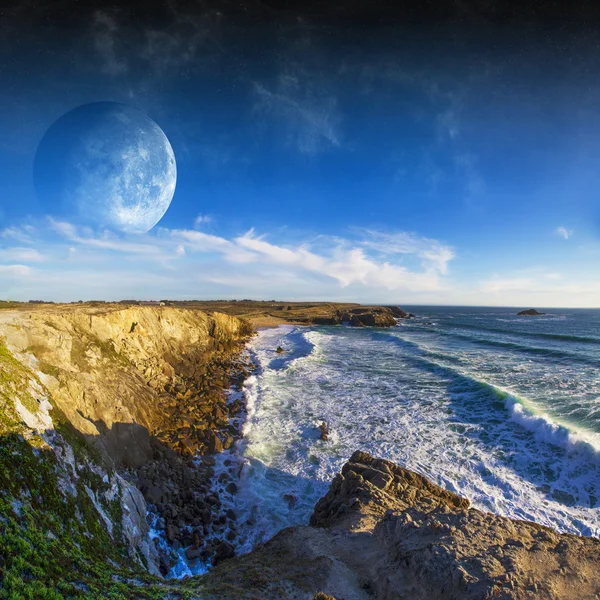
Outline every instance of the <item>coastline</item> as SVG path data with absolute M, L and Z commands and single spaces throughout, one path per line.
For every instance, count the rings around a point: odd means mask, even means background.
M 16 354 L 10 368 L 31 366 L 53 393 L 47 397 L 55 403 L 61 390 L 76 390 L 63 406 L 87 397 L 90 403 L 78 405 L 91 425 L 111 415 L 89 413 L 102 400 L 106 409 L 119 408 L 112 420 L 138 443 L 144 414 L 133 413 L 134 423 L 125 429 L 122 410 L 156 410 L 151 435 L 165 444 L 147 447 L 143 464 L 104 477 L 102 462 L 93 467 L 77 454 L 77 469 L 70 468 L 63 449 L 56 455 L 67 472 L 82 478 L 79 502 L 94 501 L 110 531 L 115 489 L 144 496 L 149 505 L 150 546 L 162 554 L 161 571 L 176 578 L 151 582 L 165 590 L 186 589 L 193 599 L 290 597 L 290 577 L 297 597 L 309 600 L 320 590 L 331 595 L 368 600 L 364 584 L 386 599 L 385 577 L 372 573 L 370 565 L 389 566 L 388 548 L 400 548 L 411 564 L 396 564 L 395 573 L 405 573 L 425 595 L 431 582 L 423 574 L 428 568 L 441 575 L 440 585 L 461 597 L 479 599 L 481 587 L 502 589 L 505 598 L 520 598 L 534 590 L 539 598 L 586 597 L 599 578 L 588 569 L 585 582 L 577 580 L 579 564 L 596 564 L 597 538 L 557 533 L 561 528 L 528 509 L 555 501 L 561 503 L 564 523 L 582 513 L 583 498 L 565 493 L 554 498 L 523 465 L 484 462 L 487 455 L 472 455 L 470 464 L 436 455 L 434 469 L 426 468 L 436 447 L 452 450 L 447 432 L 436 419 L 445 412 L 430 388 L 420 389 L 412 405 L 396 382 L 415 382 L 422 370 L 408 371 L 411 363 L 443 376 L 443 390 L 453 377 L 462 403 L 448 404 L 459 426 L 461 418 L 499 428 L 502 436 L 485 442 L 491 448 L 519 423 L 511 421 L 504 397 L 457 366 L 457 348 L 451 345 L 453 362 L 442 366 L 443 354 L 426 364 L 421 347 L 398 340 L 428 324 L 429 316 L 397 329 L 330 327 L 308 331 L 299 323 L 284 324 L 291 334 L 286 340 L 277 331 L 284 323 L 261 326 L 257 335 L 237 345 L 233 341 L 240 325 L 234 318 L 190 311 L 123 307 L 106 310 L 6 314 L 0 328 Z M 527 478 L 529 493 L 539 493 L 546 503 L 524 504 L 525 511 L 506 514 L 501 507 L 480 503 L 496 501 L 493 484 L 508 482 L 507 493 L 520 502 L 516 477 Z M 518 428 L 519 447 L 502 446 L 509 458 L 543 454 L 536 432 Z M 470 499 L 477 506 L 428 516 L 431 504 L 453 497 L 460 504 Z M 584 474 L 593 467 L 559 451 L 555 459 L 570 462 L 564 473 Z M 133 459 L 140 448 L 108 436 L 108 449 Z M 550 562 L 558 556 L 565 572 L 531 570 L 530 561 Z M 327 439 L 320 438 L 316 425 L 324 414 L 332 415 Z M 146 512 L 133 530 L 140 546 L 146 542 Z M 482 476 L 485 487 L 461 487 L 463 475 Z M 508 555 L 518 568 L 485 570 Z M 497 400 L 492 417 L 483 409 L 482 394 Z M 363 401 L 366 418 L 353 421 L 356 401 Z M 346 573 L 342 588 L 322 574 Z M 369 555 L 368 568 L 350 556 L 365 551 Z M 475 434 L 473 427 L 456 434 L 461 444 Z M 128 593 L 134 593 L 149 580 L 140 575 Z M 572 596 L 549 593 L 555 589 L 577 590 Z M 366 547 L 359 534 L 360 526 L 373 542 Z M 415 413 L 415 420 L 394 422 L 394 414 L 406 417 Z M 435 428 L 436 436 L 428 448 L 425 434 Z M 56 444 L 59 434 L 45 435 L 45 443 Z M 543 580 L 536 590 L 530 589 L 532 576 Z M 464 579 L 455 580 L 456 568 L 466 569 Z M 429 543 L 440 552 L 433 558 L 426 551 Z M 202 332 L 199 346 L 187 336 Z M 510 479 L 502 480 L 505 467 L 511 468 Z M 108 425 L 99 431 L 104 435 L 116 428 Z M 372 456 L 359 453 L 346 460 L 359 447 Z M 261 407 L 254 403 L 260 385 Z M 178 580 L 205 573 L 191 582 Z M 489 464 L 491 472 L 472 467 Z M 440 325 L 425 335 L 439 335 Z M 198 439 L 196 450 L 185 441 Z M 0 360 L 11 361 L 10 355 L 0 353 Z M 499 547 L 499 559 L 488 548 Z M 468 554 L 474 563 L 460 562 Z M 73 344 L 54 344 L 60 338 Z M 251 419 L 257 407 L 261 418 Z M 117 377 L 121 387 L 109 385 Z M 276 351 L 279 342 L 287 354 Z M 417 428 L 425 421 L 430 429 Z

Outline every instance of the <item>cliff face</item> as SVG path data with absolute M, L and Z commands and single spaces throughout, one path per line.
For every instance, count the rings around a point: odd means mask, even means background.
M 0 598 L 7 576 L 13 591 L 20 589 L 26 598 L 31 591 L 27 578 L 36 569 L 54 582 L 48 588 L 71 585 L 67 578 L 77 575 L 75 586 L 86 588 L 85 580 L 111 587 L 115 585 L 115 569 L 124 569 L 141 578 L 169 570 L 169 557 L 160 557 L 148 534 L 146 494 L 152 490 L 140 485 L 142 475 L 161 469 L 162 484 L 170 488 L 163 509 L 171 511 L 172 529 L 185 524 L 187 516 L 178 514 L 184 497 L 193 503 L 196 492 L 207 493 L 201 467 L 192 471 L 185 457 L 211 452 L 233 442 L 228 416 L 241 408 L 226 405 L 224 390 L 233 375 L 243 376 L 235 362 L 249 329 L 243 321 L 231 316 L 168 308 L 52 307 L 28 311 L 0 311 Z M 36 581 L 35 597 L 42 597 L 43 585 Z M 22 556 L 24 543 L 29 550 Z M 188 520 L 197 516 L 191 510 Z
M 422 476 L 384 460 L 379 460 L 357 451 L 334 480 L 328 493 L 317 504 L 309 526 L 284 529 L 263 547 L 249 554 L 224 563 L 199 582 L 198 596 L 204 599 L 257 597 L 307 599 L 329 597 L 347 600 L 380 599 L 440 600 L 444 599 L 479 600 L 495 598 L 514 599 L 594 599 L 600 594 L 600 540 L 560 534 L 533 523 L 512 520 L 470 509 L 468 500 L 434 485 Z
M 53 309 L 0 316 L 0 335 L 16 357 L 38 371 L 56 406 L 79 432 L 99 443 L 116 464 L 138 467 L 151 457 L 150 436 L 155 435 L 177 450 L 202 451 L 211 441 L 192 434 L 189 429 L 193 420 L 206 424 L 193 410 L 199 405 L 216 402 L 221 383 L 225 383 L 224 364 L 244 333 L 243 322 L 232 316 L 169 308 L 137 307 L 122 309 Z

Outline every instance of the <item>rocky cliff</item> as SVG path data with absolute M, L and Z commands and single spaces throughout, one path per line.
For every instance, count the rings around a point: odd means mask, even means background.
M 316 505 L 310 525 L 285 529 L 265 545 L 250 554 L 225 562 L 197 583 L 198 598 L 209 600 L 220 598 L 336 599 L 341 600 L 409 600 L 557 599 L 594 599 L 600 596 L 600 540 L 560 534 L 534 523 L 507 519 L 470 508 L 468 500 L 434 485 L 425 478 L 388 461 L 376 459 L 363 452 L 356 452 L 334 480 L 328 493 Z
M 174 543 L 201 513 L 200 498 L 208 496 L 209 467 L 191 461 L 191 457 L 213 453 L 233 444 L 241 404 L 226 403 L 225 388 L 248 375 L 238 357 L 250 330 L 246 323 L 232 316 L 169 308 L 71 306 L 0 312 L 0 581 L 11 581 L 11 597 L 46 597 L 44 584 L 36 580 L 36 592 L 32 596 L 29 581 L 34 571 L 51 581 L 48 590 L 60 585 L 69 590 L 102 583 L 104 574 L 114 583 L 114 569 L 130 570 L 139 577 L 167 572 L 170 566 L 169 548 L 161 556 L 149 535 L 147 511 L 149 501 L 163 529 L 171 531 L 169 542 Z
M 137 467 L 152 455 L 149 440 L 155 434 L 169 446 L 188 454 L 207 451 L 211 447 L 220 446 L 209 433 L 214 429 L 205 426 L 212 418 L 213 406 L 220 403 L 223 413 L 227 410 L 220 392 L 226 381 L 231 351 L 239 347 L 238 341 L 249 332 L 238 318 L 220 314 L 169 308 L 90 308 L 80 309 L 71 308 L 0 314 L 0 335 L 16 357 L 38 371 L 56 406 L 78 431 L 99 444 L 116 463 Z

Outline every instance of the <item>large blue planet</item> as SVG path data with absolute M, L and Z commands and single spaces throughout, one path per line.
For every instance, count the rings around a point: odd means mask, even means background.
M 34 165 L 34 183 L 39 198 L 48 213 L 60 215 L 78 223 L 84 223 L 93 227 L 104 227 L 129 233 L 146 233 L 159 222 L 169 207 L 174 194 L 177 177 L 176 161 L 170 142 L 160 127 L 144 113 L 130 106 L 114 102 L 97 102 L 80 106 L 63 115 L 47 130 L 37 149 Z

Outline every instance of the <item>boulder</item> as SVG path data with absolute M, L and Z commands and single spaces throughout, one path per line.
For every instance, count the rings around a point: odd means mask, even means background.
M 213 430 L 208 433 L 208 448 L 210 453 L 213 454 L 222 452 L 224 448 L 223 443 L 219 437 Z
M 223 541 L 217 546 L 215 554 L 212 560 L 213 567 L 217 565 L 224 560 L 232 558 L 235 556 L 235 550 L 232 545 L 225 541 Z
M 323 441 L 327 441 L 328 439 L 329 432 L 328 425 L 324 420 L 319 426 L 320 435 L 320 439 Z
M 193 560 L 201 557 L 202 551 L 201 549 L 196 547 L 190 546 L 185 551 L 185 555 L 188 560 Z

